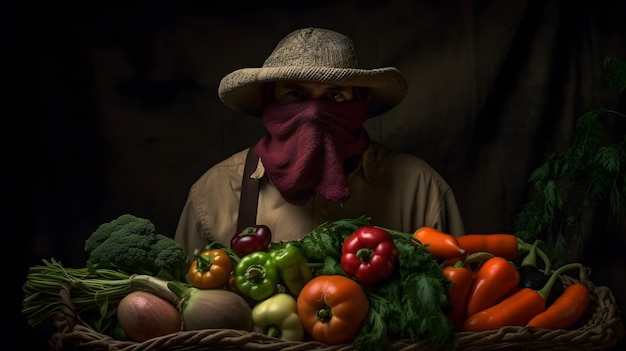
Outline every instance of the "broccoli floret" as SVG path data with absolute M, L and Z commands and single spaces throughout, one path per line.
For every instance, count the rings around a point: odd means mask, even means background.
M 107 223 L 101 224 L 91 235 L 85 242 L 85 253 L 89 256 L 94 249 L 101 245 L 100 244 L 109 239 L 110 235 L 130 223 L 141 222 L 146 230 L 155 231 L 154 225 L 148 220 L 139 218 L 130 214 L 122 214 L 117 218 Z
M 173 239 L 161 234 L 156 235 L 157 240 L 151 247 L 150 257 L 153 257 L 153 263 L 155 267 L 163 269 L 179 279 L 184 278 L 189 270 L 190 260 L 183 247 L 174 242 Z
M 96 231 L 88 238 L 85 244 L 85 251 L 88 256 L 88 263 L 102 267 L 110 267 L 130 273 L 157 275 L 168 279 L 183 280 L 189 265 L 189 258 L 182 247 L 172 239 L 164 235 L 157 233 L 155 226 L 151 221 L 128 214 L 124 214 L 111 222 L 100 225 Z

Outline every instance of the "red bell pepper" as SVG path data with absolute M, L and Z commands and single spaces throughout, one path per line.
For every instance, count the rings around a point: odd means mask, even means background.
M 399 253 L 397 248 L 390 233 L 382 228 L 371 226 L 361 226 L 346 239 L 342 247 L 341 265 L 344 271 L 349 275 L 355 278 L 360 284 L 367 285 L 373 285 L 391 276 L 396 266 Z
M 272 237 L 271 231 L 268 226 L 260 224 L 244 228 L 241 232 L 237 233 L 231 240 L 231 248 L 240 258 L 255 251 L 267 251 Z

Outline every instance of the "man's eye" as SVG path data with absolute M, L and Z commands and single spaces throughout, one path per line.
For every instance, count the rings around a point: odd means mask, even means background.
M 303 100 L 307 97 L 306 96 L 302 91 L 298 90 L 285 90 L 276 96 L 276 98 L 277 102 L 281 104 L 288 104 L 298 102 Z
M 332 92 L 328 94 L 330 95 L 329 96 L 330 100 L 335 101 L 343 101 L 344 99 L 343 95 L 341 93 L 337 92 Z

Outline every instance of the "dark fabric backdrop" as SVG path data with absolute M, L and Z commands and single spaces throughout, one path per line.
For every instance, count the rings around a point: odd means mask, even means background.
M 53 256 L 68 266 L 82 266 L 84 241 L 98 225 L 126 212 L 152 220 L 160 232 L 172 236 L 190 185 L 207 168 L 258 139 L 263 132 L 260 120 L 231 112 L 220 103 L 216 93 L 220 78 L 238 68 L 260 66 L 279 39 L 293 29 L 308 26 L 327 27 L 347 34 L 356 42 L 364 67 L 396 66 L 405 73 L 410 85 L 407 99 L 392 111 L 367 123 L 372 139 L 427 159 L 449 182 L 456 193 L 468 232 L 500 232 L 506 217 L 530 198 L 529 175 L 552 153 L 568 146 L 576 118 L 592 108 L 607 107 L 625 112 L 625 100 L 605 82 L 603 59 L 609 55 L 626 60 L 626 1 L 523 1 L 319 1 L 311 5 L 288 6 L 286 1 L 272 6 L 259 2 L 167 1 L 87 2 L 82 5 L 27 0 L 4 13 L 6 70 L 3 136 L 9 204 L 8 250 L 11 275 L 12 317 L 25 349 L 43 348 L 48 330 L 33 333 L 19 312 L 21 289 L 28 267 Z M 596 209 L 587 224 L 588 249 L 580 253 L 580 261 L 591 268 L 594 283 L 611 287 L 622 308 L 626 305 L 625 269 L 626 231 L 624 222 L 614 221 L 604 207 Z M 624 120 L 608 121 L 617 133 L 625 134 Z

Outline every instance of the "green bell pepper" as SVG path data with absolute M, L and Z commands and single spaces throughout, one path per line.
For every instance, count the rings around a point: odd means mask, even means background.
M 275 263 L 272 257 L 269 253 L 261 251 L 255 251 L 243 257 L 237 264 L 234 271 L 235 275 L 235 284 L 239 291 L 257 302 L 265 299 L 272 295 L 276 290 L 277 285 L 279 278 Z
M 289 292 L 295 296 L 297 296 L 304 285 L 313 278 L 312 272 L 302 251 L 295 245 L 288 243 L 281 247 L 271 248 L 269 252 L 274 261 L 280 278 Z

